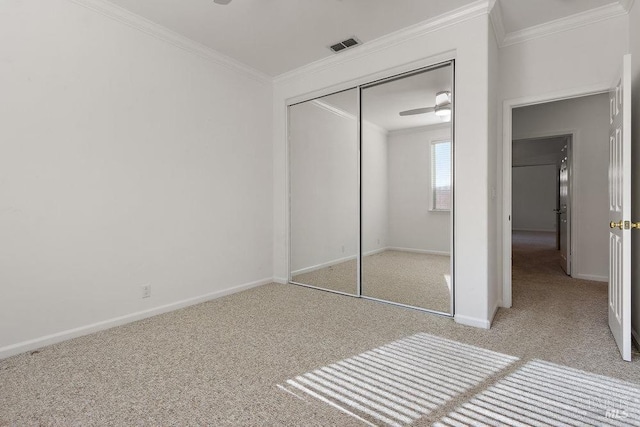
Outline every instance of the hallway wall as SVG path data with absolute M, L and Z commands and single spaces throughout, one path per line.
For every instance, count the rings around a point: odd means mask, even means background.
M 533 166 L 512 167 L 512 218 L 513 230 L 526 231 L 546 231 L 551 232 L 556 231 L 556 214 L 554 210 L 557 204 L 557 167 L 553 165 L 537 165 Z

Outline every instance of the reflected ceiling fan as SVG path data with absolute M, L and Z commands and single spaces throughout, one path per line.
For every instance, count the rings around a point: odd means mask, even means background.
M 426 107 L 414 109 L 403 111 L 398 114 L 401 116 L 408 116 L 429 113 L 433 112 L 445 121 L 449 121 L 451 117 L 452 108 L 451 103 L 451 91 L 441 91 L 436 94 L 435 105 L 432 107 Z
M 213 0 L 214 3 L 222 5 L 226 5 L 230 3 L 232 1 L 230 0 Z

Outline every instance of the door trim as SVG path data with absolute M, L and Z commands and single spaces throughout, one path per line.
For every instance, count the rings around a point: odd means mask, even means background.
M 512 240 L 511 222 L 512 206 L 512 175 L 511 170 L 512 166 L 513 110 L 515 108 L 571 99 L 586 96 L 608 93 L 610 89 L 610 82 L 595 85 L 538 95 L 503 100 L 502 174 L 502 211 L 501 226 L 499 239 L 502 243 L 502 302 L 501 307 L 508 308 L 512 307 Z M 573 144 L 573 153 L 574 159 L 577 147 L 575 131 L 560 131 L 550 132 L 548 136 L 563 134 L 572 134 Z M 575 239 L 572 239 L 572 255 L 575 260 Z M 572 226 L 575 230 L 577 216 L 572 214 Z M 573 162 L 573 177 L 576 173 L 575 162 Z M 575 198 L 576 190 L 574 185 L 572 193 Z M 572 198 L 572 203 L 575 207 L 575 199 Z M 574 272 L 576 264 L 572 264 Z M 537 135 L 543 137 L 546 135 Z

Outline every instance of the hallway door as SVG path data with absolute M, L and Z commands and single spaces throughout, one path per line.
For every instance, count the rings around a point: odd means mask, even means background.
M 560 204 L 558 211 L 559 217 L 559 233 L 560 237 L 559 241 L 560 245 L 561 266 L 567 275 L 571 275 L 570 233 L 569 194 L 569 177 L 568 156 L 565 156 L 562 160 L 559 175 L 559 182 Z
M 631 65 L 631 55 L 624 55 L 622 70 L 614 82 L 613 88 L 610 93 L 609 178 L 609 286 L 608 299 L 609 325 L 624 360 L 631 361 L 631 226 L 630 218 L 631 212 Z

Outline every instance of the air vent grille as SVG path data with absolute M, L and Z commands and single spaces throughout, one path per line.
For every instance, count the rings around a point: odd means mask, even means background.
M 337 53 L 356 46 L 362 43 L 355 37 L 350 38 L 332 45 L 328 48 L 335 53 Z

